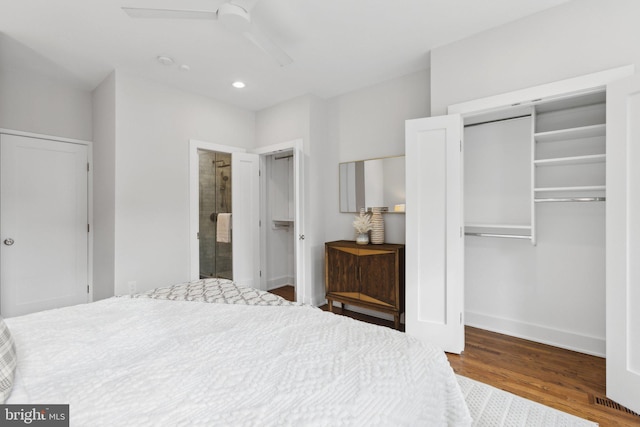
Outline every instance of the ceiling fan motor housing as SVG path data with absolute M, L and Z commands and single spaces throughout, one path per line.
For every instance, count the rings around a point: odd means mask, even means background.
M 249 31 L 250 27 L 250 15 L 245 9 L 237 5 L 230 3 L 223 3 L 219 8 L 217 12 L 218 21 L 231 31 L 238 33 L 243 33 Z

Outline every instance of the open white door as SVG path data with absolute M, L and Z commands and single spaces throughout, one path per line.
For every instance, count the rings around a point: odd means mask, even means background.
M 297 302 L 301 302 L 310 303 L 310 295 L 307 295 L 308 291 L 304 286 L 305 282 L 304 277 L 306 269 L 306 262 L 307 258 L 304 253 L 305 248 L 304 221 L 304 161 L 304 155 L 302 147 L 302 141 L 300 140 L 295 142 L 293 153 L 294 199 L 294 229 L 296 292 L 296 298 Z
M 260 288 L 260 262 L 259 227 L 260 216 L 259 199 L 259 156 L 255 154 L 237 152 L 232 154 L 232 240 L 233 262 L 233 279 L 237 284 Z
M 405 312 L 406 332 L 426 342 L 434 343 L 447 352 L 460 353 L 464 350 L 464 257 L 462 189 L 462 121 L 459 114 L 406 121 L 406 303 Z
M 608 397 L 640 414 L 640 220 L 640 76 L 636 75 L 611 84 L 607 88 L 607 168 L 606 173 L 607 191 L 606 214 L 606 290 L 606 369 L 607 381 L 606 388 Z

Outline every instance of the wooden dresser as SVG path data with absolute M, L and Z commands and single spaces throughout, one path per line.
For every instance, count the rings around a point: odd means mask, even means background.
M 352 241 L 336 241 L 325 243 L 325 287 L 329 310 L 333 312 L 333 301 L 353 305 L 386 313 L 393 315 L 395 328 L 400 329 L 400 314 L 404 312 L 405 284 L 405 260 L 404 256 L 405 246 L 400 244 L 359 245 Z

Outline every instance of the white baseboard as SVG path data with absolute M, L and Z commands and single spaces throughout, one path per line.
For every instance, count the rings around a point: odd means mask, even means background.
M 267 290 L 272 290 L 287 285 L 295 286 L 295 278 L 290 276 L 282 276 L 280 277 L 273 278 L 267 280 Z
M 587 354 L 601 357 L 605 357 L 606 353 L 606 340 L 601 338 L 578 334 L 571 332 L 547 327 L 539 325 L 472 312 L 466 310 L 465 315 L 465 324 L 474 327 L 529 340 Z

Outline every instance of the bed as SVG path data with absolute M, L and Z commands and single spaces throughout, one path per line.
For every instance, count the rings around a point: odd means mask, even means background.
M 26 403 L 69 404 L 71 426 L 155 426 L 233 425 L 288 426 L 358 426 L 470 425 L 471 418 L 456 378 L 443 352 L 400 332 L 324 312 L 314 307 L 290 302 L 269 293 L 239 286 L 224 279 L 208 279 L 158 289 L 129 297 L 116 297 L 92 303 L 4 319 L 15 341 L 17 364 L 13 387 L 6 404 Z

